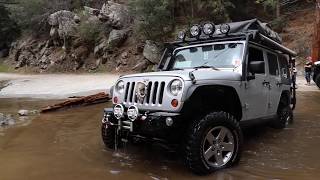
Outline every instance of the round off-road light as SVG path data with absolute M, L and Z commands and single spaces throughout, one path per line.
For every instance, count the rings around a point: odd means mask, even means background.
M 119 104 L 118 104 L 114 106 L 113 111 L 114 116 L 118 119 L 121 119 L 122 118 L 124 113 L 124 109 L 123 105 Z
M 226 24 L 222 24 L 220 27 L 220 32 L 223 34 L 228 34 L 230 30 L 230 25 Z
M 127 115 L 128 117 L 131 121 L 135 121 L 138 117 L 139 115 L 139 111 L 137 107 L 135 106 L 130 106 L 127 111 Z
M 206 23 L 205 25 L 204 23 L 203 29 L 203 33 L 206 35 L 212 35 L 215 31 L 215 25 L 212 23 Z
M 201 29 L 199 25 L 193 25 L 190 30 L 191 37 L 199 37 L 201 32 Z
M 166 125 L 170 127 L 171 126 L 173 125 L 173 119 L 171 117 L 167 117 L 166 120 Z
M 178 34 L 178 39 L 184 41 L 186 37 L 186 35 L 185 31 L 180 31 Z

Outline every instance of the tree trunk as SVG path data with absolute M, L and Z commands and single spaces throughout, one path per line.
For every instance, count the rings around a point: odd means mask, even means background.
M 194 5 L 193 0 L 191 0 L 191 17 L 193 21 L 194 19 Z
M 280 1 L 278 0 L 276 2 L 276 18 L 280 18 L 281 12 L 281 8 Z
M 314 36 L 312 46 L 312 60 L 313 62 L 318 61 L 320 60 L 319 55 L 320 57 L 320 0 L 316 0 L 316 16 L 314 28 Z

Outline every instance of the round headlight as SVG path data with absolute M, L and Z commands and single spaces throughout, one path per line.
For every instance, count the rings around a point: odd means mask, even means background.
M 128 117 L 131 121 L 135 121 L 138 117 L 139 115 L 139 111 L 137 107 L 135 106 L 130 106 L 127 111 L 127 115 Z
M 200 34 L 200 26 L 199 25 L 195 25 L 191 27 L 190 32 L 191 36 L 194 37 L 198 37 Z
M 215 25 L 211 23 L 206 23 L 205 25 L 204 23 L 203 30 L 204 34 L 207 35 L 212 35 L 215 31 Z
M 170 91 L 172 95 L 176 96 L 182 91 L 182 87 L 183 85 L 181 80 L 175 79 L 177 80 L 173 80 L 170 85 Z
M 123 93 L 124 91 L 125 85 L 124 81 L 120 80 L 122 81 L 119 81 L 116 85 L 116 91 L 119 93 Z
M 114 116 L 118 119 L 121 119 L 123 117 L 124 111 L 124 107 L 120 104 L 118 104 L 114 106 L 113 112 Z
M 185 31 L 180 31 L 178 34 L 178 39 L 183 40 L 181 41 L 185 40 L 186 35 Z
M 220 32 L 223 34 L 228 34 L 230 30 L 230 26 L 227 24 L 222 24 L 220 27 Z

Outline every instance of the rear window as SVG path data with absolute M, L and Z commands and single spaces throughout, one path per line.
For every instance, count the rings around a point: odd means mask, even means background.
M 289 66 L 288 61 L 288 57 L 284 55 L 279 55 L 278 58 L 279 59 L 280 73 L 281 77 L 285 79 L 289 79 L 290 77 Z
M 279 74 L 278 64 L 277 60 L 277 56 L 273 54 L 269 53 L 267 53 L 267 57 L 268 61 L 269 71 L 270 75 L 278 76 Z

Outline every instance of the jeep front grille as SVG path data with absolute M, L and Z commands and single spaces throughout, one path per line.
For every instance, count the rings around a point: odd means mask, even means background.
M 136 93 L 137 83 L 135 82 L 127 82 L 125 88 L 124 103 L 132 104 L 139 103 L 137 104 L 152 105 L 161 105 L 163 102 L 163 97 L 166 83 L 163 80 L 162 82 L 156 81 L 150 81 L 147 86 L 147 89 L 146 96 L 144 99 L 143 103 L 139 102 L 138 103 L 138 98 L 136 97 Z

